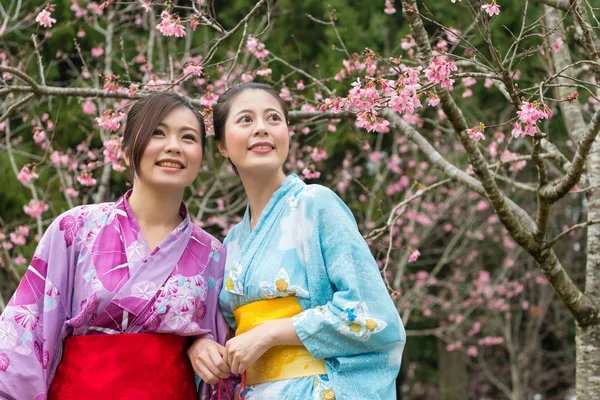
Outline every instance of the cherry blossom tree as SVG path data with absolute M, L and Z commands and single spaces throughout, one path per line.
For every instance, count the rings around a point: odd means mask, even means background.
M 572 384 L 569 364 L 552 356 L 552 351 L 574 352 L 572 347 L 543 343 L 542 337 L 564 342 L 574 321 L 576 328 L 576 390 L 580 399 L 600 391 L 600 322 L 598 312 L 600 284 L 600 161 L 595 142 L 600 128 L 599 90 L 600 66 L 599 23 L 589 2 L 577 0 L 550 0 L 499 2 L 492 0 L 444 0 L 444 7 L 458 9 L 463 17 L 451 26 L 426 2 L 381 0 L 379 16 L 392 27 L 400 20 L 405 28 L 401 39 L 387 50 L 352 49 L 340 28 L 344 24 L 333 7 L 319 15 L 305 14 L 301 18 L 331 34 L 330 52 L 341 59 L 334 73 L 324 76 L 318 66 L 305 67 L 269 44 L 282 29 L 279 23 L 292 8 L 287 3 L 264 0 L 249 3 L 245 12 L 229 24 L 214 0 L 182 2 L 65 0 L 57 4 L 16 1 L 0 6 L 0 131 L 3 137 L 0 156 L 7 180 L 20 189 L 9 192 L 19 211 L 0 219 L 1 272 L 11 284 L 0 286 L 0 311 L 19 278 L 37 241 L 52 218 L 69 207 L 112 200 L 127 188 L 121 149 L 121 131 L 130 102 L 154 90 L 172 90 L 189 96 L 203 111 L 211 131 L 211 107 L 221 93 L 235 84 L 259 79 L 273 84 L 290 107 L 292 142 L 286 171 L 333 188 L 353 209 L 360 229 L 371 247 L 411 338 L 434 337 L 444 357 L 455 357 L 456 372 L 470 365 L 472 382 L 487 383 L 465 388 L 469 394 L 524 399 L 551 386 L 558 392 Z M 231 167 L 209 144 L 204 169 L 185 198 L 196 223 L 223 238 L 245 206 L 243 190 Z M 410 359 L 403 367 L 406 391 L 428 393 L 411 380 Z M 496 21 L 512 10 L 519 16 L 517 26 L 504 26 Z M 575 243 L 587 253 L 574 254 Z

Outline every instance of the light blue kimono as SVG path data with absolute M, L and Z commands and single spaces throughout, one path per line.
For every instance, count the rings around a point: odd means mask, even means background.
M 327 375 L 299 378 L 249 386 L 246 399 L 332 399 L 332 390 L 336 399 L 396 399 L 395 380 L 399 371 L 405 340 L 405 333 L 402 323 L 380 275 L 377 265 L 366 243 L 361 236 L 350 210 L 331 190 L 319 185 L 307 185 L 295 175 L 287 177 L 266 206 L 254 230 L 250 230 L 248 208 L 243 220 L 230 231 L 224 243 L 227 248 L 225 283 L 220 294 L 220 304 L 226 320 L 234 328 L 233 310 L 252 302 L 279 297 L 295 296 L 304 310 L 293 318 L 293 324 L 300 339 L 313 356 L 326 362 Z

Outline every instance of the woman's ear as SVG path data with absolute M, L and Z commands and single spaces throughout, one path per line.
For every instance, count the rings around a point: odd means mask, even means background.
M 229 158 L 227 150 L 224 142 L 220 140 L 217 140 L 215 143 L 221 155 L 226 158 Z

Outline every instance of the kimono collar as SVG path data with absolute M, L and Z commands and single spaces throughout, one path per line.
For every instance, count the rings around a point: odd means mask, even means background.
M 225 288 L 228 292 L 240 295 L 244 295 L 246 291 L 245 285 L 245 281 L 248 270 L 254 258 L 261 246 L 268 239 L 273 226 L 280 222 L 279 217 L 284 210 L 294 199 L 307 185 L 295 174 L 291 174 L 283 181 L 278 190 L 274 192 L 271 198 L 262 212 L 254 229 L 250 230 L 250 209 L 248 204 L 243 221 L 243 235 L 247 237 L 240 251 L 240 254 L 237 260 L 230 268 L 225 283 Z
M 291 174 L 282 181 L 280 186 L 273 194 L 262 213 L 257 224 L 254 229 L 259 228 L 259 224 L 270 214 L 276 204 L 282 199 L 296 194 L 303 189 L 307 185 L 295 174 Z M 250 205 L 248 204 L 245 211 L 244 220 L 245 227 L 248 232 L 250 231 Z

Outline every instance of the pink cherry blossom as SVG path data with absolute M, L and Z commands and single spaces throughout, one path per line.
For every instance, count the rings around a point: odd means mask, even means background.
M 501 337 L 489 337 L 489 336 L 479 340 L 478 343 L 480 345 L 490 346 L 502 344 L 505 340 Z
M 122 144 L 122 138 L 114 135 L 107 140 L 103 142 L 105 149 L 103 152 L 104 158 L 104 163 L 111 163 L 113 169 L 117 171 L 122 171 L 126 168 L 119 162 L 123 159 Z
M 491 17 L 495 15 L 499 15 L 500 11 L 500 6 L 497 5 L 495 0 L 490 4 L 483 4 L 481 8 Z
M 125 114 L 121 112 L 117 112 L 112 110 L 108 110 L 103 113 L 102 117 L 95 118 L 95 121 L 103 128 L 113 131 L 119 130 L 121 120 L 125 117 Z
M 35 180 L 39 177 L 36 173 L 35 170 L 35 166 L 30 166 L 32 165 L 28 164 L 24 166 L 23 166 L 17 176 L 17 179 L 23 183 L 28 184 Z
M 35 143 L 38 144 L 43 143 L 46 139 L 46 134 L 44 130 L 40 127 L 36 126 L 33 130 L 33 138 Z
M 446 350 L 449 352 L 455 351 L 456 350 L 462 347 L 463 343 L 462 341 L 457 341 L 446 346 Z
M 256 73 L 259 76 L 268 76 L 272 74 L 272 69 L 268 68 L 264 68 L 257 70 Z
M 82 108 L 84 113 L 88 115 L 92 115 L 96 113 L 97 111 L 97 109 L 95 103 L 90 99 L 88 99 L 83 103 Z
M 26 237 L 18 232 L 12 232 L 9 234 L 10 240 L 14 245 L 21 246 L 25 244 L 26 242 Z
M 543 119 L 548 119 L 552 117 L 552 110 L 545 104 L 536 102 L 530 103 L 524 100 L 521 105 L 520 109 L 517 113 L 520 121 L 514 122 L 513 129 L 511 132 L 512 136 L 516 138 L 520 136 L 523 138 L 528 135 L 533 136 L 537 133 L 536 123 Z
M 562 47 L 563 46 L 563 42 L 561 38 L 559 36 L 554 43 L 552 45 L 552 49 L 554 52 L 558 52 Z
M 289 89 L 285 87 L 283 87 L 279 93 L 279 97 L 280 96 L 282 100 L 287 101 L 292 101 L 292 96 Z
M 264 43 L 261 42 L 252 35 L 249 35 L 247 40 L 246 47 L 250 53 L 259 59 L 263 59 L 270 53 L 265 47 Z
M 20 254 L 18 256 L 13 259 L 13 262 L 18 265 L 23 265 L 27 263 L 27 259 Z
M 141 7 L 146 11 L 144 12 L 148 12 L 152 10 L 151 3 L 151 1 L 149 0 L 139 0 Z
M 35 218 L 39 216 L 43 213 L 47 211 L 49 208 L 48 204 L 47 204 L 40 200 L 33 200 L 32 198 L 28 204 L 23 207 L 24 212 L 28 215 L 33 218 Z
M 195 32 L 197 28 L 200 24 L 200 17 L 196 14 L 192 14 L 190 17 L 190 26 L 194 32 Z
M 418 259 L 420 255 L 420 251 L 417 249 L 413 249 L 415 250 L 412 250 L 408 258 L 408 262 L 410 263 L 414 262 Z
M 430 91 L 428 95 L 428 105 L 434 107 L 438 105 L 439 105 L 440 101 L 439 97 L 434 93 Z
M 180 17 L 169 14 L 166 10 L 161 13 L 161 22 L 155 27 L 165 36 L 169 36 L 182 37 L 186 35 L 185 30 L 181 24 Z
M 77 176 L 77 180 L 81 185 L 86 186 L 94 186 L 96 183 L 96 179 L 94 179 L 92 174 L 91 173 L 91 172 L 86 170 L 81 173 L 81 174 Z
M 393 1 L 391 0 L 386 0 L 385 5 L 384 13 L 388 14 L 389 15 L 396 13 L 397 11 L 394 7 Z
M 311 171 L 310 169 L 306 168 L 305 167 L 302 171 L 302 175 L 307 179 L 318 179 L 320 176 L 321 175 L 319 171 Z
M 76 198 L 79 196 L 79 192 L 73 188 L 66 188 L 64 193 L 70 197 Z
M 68 156 L 60 153 L 61 152 L 55 151 L 50 154 L 50 159 L 52 164 L 56 166 L 66 166 L 68 163 Z
M 429 81 L 433 84 L 440 84 L 441 87 L 446 88 L 452 87 L 454 80 L 450 78 L 450 73 L 457 71 L 457 68 L 454 63 L 455 62 L 442 60 L 441 58 L 433 58 L 428 66 L 424 71 L 425 75 Z
M 56 22 L 56 19 L 52 18 L 51 17 L 51 13 L 46 9 L 44 9 L 37 15 L 35 21 L 39 24 L 47 28 L 51 28 L 52 24 Z
M 484 140 L 486 139 L 484 134 L 485 126 L 483 123 L 480 123 L 479 126 L 474 127 L 467 130 L 467 133 L 470 138 L 475 141 Z
M 99 57 L 103 55 L 104 54 L 104 50 L 100 45 L 99 47 L 93 48 L 91 50 L 91 56 L 94 57 Z
M 478 351 L 476 347 L 474 346 L 469 346 L 467 350 L 467 354 L 471 357 L 476 357 L 478 355 Z
M 200 65 L 192 63 L 189 63 L 184 67 L 183 74 L 189 78 L 193 77 L 194 76 L 201 76 L 203 72 L 203 67 Z

